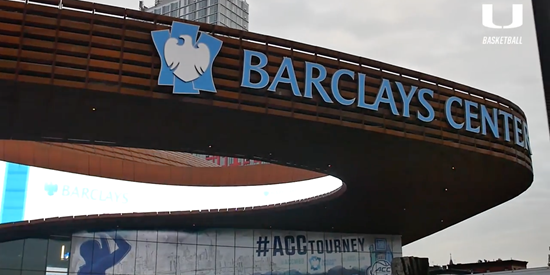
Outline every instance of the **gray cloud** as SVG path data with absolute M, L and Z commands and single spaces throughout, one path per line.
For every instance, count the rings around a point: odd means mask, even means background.
M 513 200 L 452 227 L 404 247 L 405 254 L 429 257 L 431 262 L 441 264 L 448 262 L 450 252 L 456 262 L 475 261 L 479 259 L 513 258 L 530 261 L 530 266 L 546 265 L 550 235 L 546 233 L 550 228 L 550 223 L 546 209 L 550 209 L 550 188 L 547 183 L 550 178 L 550 146 L 531 6 L 529 0 L 494 0 L 490 1 L 464 0 L 417 0 L 413 1 L 393 0 L 276 0 L 247 0 L 250 4 L 250 27 L 252 31 L 321 46 L 386 62 L 446 78 L 494 93 L 509 99 L 518 104 L 528 116 L 535 169 L 535 182 L 528 191 Z M 524 3 L 524 26 L 515 30 L 491 30 L 481 27 L 481 7 L 483 3 L 495 3 L 495 23 L 506 24 L 513 3 Z M 481 45 L 483 35 L 523 35 L 523 45 Z M 137 8 L 138 0 L 119 0 L 115 1 L 99 0 L 104 3 L 133 8 Z

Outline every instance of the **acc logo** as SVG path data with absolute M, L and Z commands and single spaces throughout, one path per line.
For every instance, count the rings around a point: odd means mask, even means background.
M 368 268 L 367 273 L 369 275 L 391 275 L 391 263 L 393 259 L 393 253 L 391 249 L 390 244 L 387 239 L 383 238 L 376 238 L 373 245 L 369 245 L 369 250 L 371 257 L 371 261 L 372 265 Z
M 219 52 L 223 43 L 222 41 L 202 32 L 197 41 L 200 26 L 178 22 L 173 22 L 170 30 L 151 31 L 153 41 L 161 60 L 161 68 L 158 80 L 158 85 L 173 86 L 173 94 L 198 94 L 202 91 L 216 93 L 216 89 L 214 83 L 212 73 L 212 64 Z
M 58 191 L 58 187 L 57 184 L 46 183 L 44 186 L 44 190 L 47 192 L 48 196 L 52 196 Z
M 368 275 L 391 275 L 391 265 L 388 261 L 382 260 L 374 263 L 370 268 L 368 272 Z
M 314 271 L 319 270 L 321 267 L 321 258 L 316 256 L 312 256 L 309 260 L 310 269 Z

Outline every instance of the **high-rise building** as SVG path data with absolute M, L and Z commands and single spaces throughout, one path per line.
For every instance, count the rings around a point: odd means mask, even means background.
M 244 30 L 248 30 L 249 18 L 249 4 L 244 0 L 156 0 L 154 7 L 144 7 L 140 1 L 140 8 L 145 11 L 183 19 L 205 23 L 214 24 Z

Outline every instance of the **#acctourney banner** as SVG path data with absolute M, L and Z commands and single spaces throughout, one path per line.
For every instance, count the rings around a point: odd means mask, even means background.
M 286 274 L 290 275 L 313 274 L 348 275 L 360 274 L 365 275 L 390 275 L 392 258 L 401 256 L 401 240 L 399 236 L 383 236 L 312 232 L 293 232 L 261 230 L 216 229 L 197 232 L 155 231 L 132 231 L 86 232 L 73 234 L 70 268 L 70 274 L 85 275 L 121 274 L 126 275 L 141 275 L 168 274 L 181 275 L 265 275 Z

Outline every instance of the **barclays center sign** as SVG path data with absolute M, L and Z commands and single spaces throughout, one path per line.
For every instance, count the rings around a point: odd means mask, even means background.
M 408 90 L 401 82 L 393 81 L 400 95 L 397 99 L 393 94 L 392 81 L 383 78 L 374 102 L 368 102 L 365 93 L 366 75 L 346 69 L 338 69 L 330 78 L 330 90 L 326 90 L 321 83 L 328 77 L 326 66 L 312 62 L 305 62 L 305 75 L 304 88 L 300 89 L 291 57 L 284 57 L 275 75 L 270 75 L 266 69 L 268 58 L 265 53 L 245 49 L 240 87 L 259 90 L 267 88 L 268 92 L 275 92 L 279 84 L 289 84 L 294 97 L 313 98 L 313 93 L 319 94 L 324 102 L 360 108 L 378 112 L 381 106 L 388 106 L 393 116 L 408 117 L 412 116 L 424 123 L 432 123 L 435 119 L 435 109 L 430 102 L 434 97 L 434 90 L 412 86 Z M 174 21 L 170 30 L 152 31 L 152 38 L 161 60 L 161 68 L 158 80 L 158 85 L 173 86 L 173 94 L 198 94 L 202 91 L 216 93 L 212 72 L 212 65 L 222 46 L 223 41 L 203 32 L 198 39 L 199 26 Z M 489 108 L 485 105 L 458 97 L 453 96 L 444 101 L 445 121 L 453 128 L 483 135 L 487 135 L 510 142 L 531 152 L 527 122 L 504 110 L 496 108 Z M 339 81 L 344 78 L 358 82 L 354 97 L 344 97 L 339 89 Z M 456 121 L 452 114 L 452 106 L 464 109 L 464 121 Z M 414 114 L 410 110 L 411 102 L 416 99 L 422 107 Z M 252 81 L 252 71 L 261 77 L 257 81 Z M 480 126 L 474 126 L 474 121 L 480 121 Z M 499 133 L 499 125 L 505 130 Z M 402 107 L 398 109 L 398 102 Z

